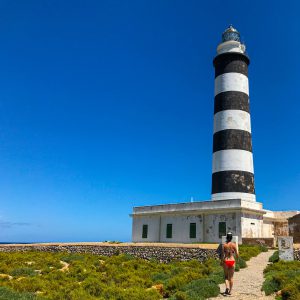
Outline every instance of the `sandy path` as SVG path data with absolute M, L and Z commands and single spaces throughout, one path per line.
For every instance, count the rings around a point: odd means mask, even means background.
M 69 270 L 69 263 L 62 261 L 59 262 L 64 266 L 60 269 L 59 268 L 60 271 L 65 272 Z
M 259 299 L 263 300 L 272 299 L 276 298 L 273 296 L 265 296 L 261 289 L 264 279 L 263 275 L 263 271 L 267 265 L 269 257 L 274 253 L 274 249 L 273 251 L 264 252 L 253 258 L 247 262 L 248 268 L 242 269 L 234 275 L 234 284 L 232 294 L 231 296 L 226 296 L 220 295 L 215 298 L 210 298 L 213 299 L 228 298 L 236 300 L 248 300 Z M 220 285 L 221 292 L 225 292 L 225 283 Z

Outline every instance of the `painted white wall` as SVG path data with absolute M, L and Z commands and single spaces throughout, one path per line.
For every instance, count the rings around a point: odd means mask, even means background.
M 244 193 L 236 192 L 224 192 L 222 193 L 218 193 L 212 194 L 212 200 L 220 200 L 237 199 L 241 199 L 249 201 L 256 201 L 256 197 L 255 194 Z
M 249 95 L 249 88 L 248 77 L 240 73 L 237 73 L 231 72 L 229 73 L 225 73 L 220 75 L 215 78 L 215 89 L 214 94 L 215 96 L 220 93 L 222 92 L 231 91 L 238 91 L 243 92 Z
M 160 222 L 160 216 L 137 216 L 132 218 L 132 241 L 135 242 L 159 242 Z M 142 237 L 142 229 L 144 224 L 148 225 L 148 235 L 147 239 L 143 238 Z
M 221 150 L 214 153 L 213 154 L 213 166 L 212 171 L 213 173 L 221 171 L 236 170 L 245 171 L 249 172 L 254 173 L 253 162 L 253 157 L 252 152 L 247 151 L 245 150 L 233 149 L 230 149 L 226 150 Z
M 172 243 L 177 242 L 188 243 L 199 242 L 203 242 L 203 224 L 201 215 L 197 216 L 173 215 L 168 216 L 162 216 L 161 221 L 161 225 L 160 242 L 170 242 Z M 190 239 L 189 235 L 190 231 L 190 223 L 196 223 L 196 239 Z M 166 235 L 167 224 L 172 224 L 172 238 L 167 238 Z
M 231 129 L 236 129 L 251 132 L 251 127 L 250 114 L 247 112 L 240 110 L 226 110 L 218 112 L 214 116 L 214 133 L 215 133 L 222 130 Z
M 242 237 L 249 238 L 259 238 L 263 237 L 263 217 L 259 215 L 250 214 L 246 213 L 242 213 L 241 218 Z
M 217 53 L 220 54 L 228 52 L 232 52 L 245 53 L 246 48 L 245 45 L 244 45 L 237 41 L 227 41 L 218 45 L 217 49 Z
M 230 231 L 241 239 L 242 237 L 253 238 L 262 238 L 273 237 L 272 233 L 273 226 L 272 222 L 263 221 L 263 216 L 249 213 L 236 212 L 226 213 L 213 213 L 213 210 L 211 214 L 197 215 L 179 215 L 134 216 L 133 219 L 132 242 L 161 242 L 174 243 L 178 242 L 182 243 L 205 242 L 221 243 L 221 238 L 219 238 L 219 222 L 226 222 L 226 232 Z M 189 239 L 190 223 L 196 223 L 196 239 Z M 142 230 L 143 224 L 148 224 L 148 239 L 142 239 Z M 166 232 L 167 224 L 172 224 L 173 233 L 172 238 L 166 238 Z
M 274 224 L 273 222 L 268 220 L 264 220 L 263 223 L 263 237 L 266 238 L 273 238 L 274 236 Z
M 263 217 L 259 215 L 237 212 L 230 213 L 222 214 L 219 213 L 202 215 L 194 216 L 175 215 L 165 216 L 138 216 L 133 217 L 132 237 L 132 242 L 167 242 L 174 243 L 178 242 L 182 243 L 205 242 L 221 243 L 221 238 L 219 238 L 219 222 L 226 222 L 227 227 L 226 231 L 232 231 L 234 235 L 238 236 L 241 241 L 241 237 L 254 238 L 273 238 L 274 227 L 273 222 L 267 220 L 263 221 Z M 189 237 L 190 223 L 196 223 L 196 239 L 190 239 Z M 173 230 L 173 237 L 170 239 L 166 238 L 166 230 L 167 224 L 172 224 Z M 148 224 L 148 239 L 142 239 L 142 230 L 143 224 Z M 161 217 L 161 226 L 159 226 L 160 222 Z
M 234 211 L 233 213 L 219 214 L 213 214 L 205 215 L 204 220 L 204 241 L 206 242 L 221 243 L 222 239 L 222 238 L 219 237 L 219 222 L 226 222 L 226 232 L 230 231 L 235 235 L 239 236 L 240 238 L 239 233 L 241 232 L 240 227 L 240 219 L 237 219 L 237 215 Z

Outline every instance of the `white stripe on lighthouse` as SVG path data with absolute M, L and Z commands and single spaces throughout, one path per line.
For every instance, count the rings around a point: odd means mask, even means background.
M 236 91 L 243 92 L 249 95 L 249 90 L 248 77 L 240 73 L 236 73 L 232 72 L 230 73 L 225 73 L 220 75 L 215 78 L 215 90 L 214 94 L 215 96 L 220 93 L 222 92 L 231 91 Z
M 212 194 L 212 200 L 219 200 L 236 199 L 241 199 L 251 201 L 256 201 L 256 197 L 255 194 L 244 193 L 238 192 L 224 192 L 222 193 L 218 193 Z
M 222 130 L 231 129 L 236 129 L 243 130 L 247 131 L 251 133 L 251 127 L 250 114 L 247 112 L 240 110 L 225 110 L 219 112 L 214 115 L 214 133 Z
M 213 153 L 213 168 L 212 172 L 214 173 L 222 171 L 236 170 L 240 171 L 244 171 L 252 173 L 254 173 L 253 164 L 253 157 L 252 152 L 247 151 L 243 150 L 233 149 L 229 149 L 231 150 L 223 150 Z

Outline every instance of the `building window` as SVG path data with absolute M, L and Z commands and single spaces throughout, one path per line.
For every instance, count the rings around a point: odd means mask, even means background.
M 219 222 L 219 238 L 222 238 L 222 236 L 226 236 L 226 222 Z
M 148 225 L 144 224 L 142 230 L 142 238 L 147 238 L 148 234 Z
M 196 223 L 190 223 L 190 238 L 196 238 Z
M 167 224 L 166 233 L 166 238 L 172 238 L 172 224 Z

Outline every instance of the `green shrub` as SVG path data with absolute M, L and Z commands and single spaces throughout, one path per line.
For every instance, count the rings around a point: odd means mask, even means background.
M 169 274 L 163 273 L 155 273 L 157 274 L 153 274 L 151 278 L 153 282 L 157 283 L 161 283 L 166 281 L 170 276 Z
M 179 291 L 177 292 L 172 296 L 168 299 L 171 300 L 188 300 L 188 297 L 186 293 L 182 291 Z
M 220 284 L 224 282 L 224 273 L 223 269 L 219 268 L 219 269 L 214 270 L 210 276 L 208 277 L 217 284 Z
M 275 262 L 271 265 L 267 266 L 268 267 L 264 270 L 265 278 L 266 278 L 263 284 L 262 290 L 265 291 L 266 295 L 269 295 L 278 291 L 281 290 L 282 294 L 280 299 L 288 300 L 286 299 L 292 300 L 296 300 L 300 299 L 300 261 L 282 261 L 276 262 L 276 258 L 273 258 Z
M 300 298 L 300 276 L 296 276 L 295 278 L 282 289 L 282 299 L 285 300 L 299 300 Z
M 38 274 L 34 269 L 27 267 L 20 267 L 22 268 L 17 268 L 12 270 L 10 273 L 11 276 L 34 276 Z
M 239 257 L 236 262 L 236 266 L 237 264 L 241 270 L 241 268 L 246 268 L 247 266 L 247 265 L 244 259 L 240 257 Z
M 267 246 L 263 245 L 260 245 L 259 247 L 261 252 L 268 252 L 268 250 Z
M 186 292 L 188 300 L 199 300 L 218 296 L 220 292 L 220 289 L 218 285 L 214 282 L 209 279 L 199 279 L 191 282 L 184 287 L 184 291 Z
M 4 287 L 0 287 L 0 300 L 42 300 L 42 298 L 37 298 L 34 294 L 28 293 L 19 293 L 11 290 L 11 289 Z
M 0 280 L 0 299 L 23 300 L 39 299 L 58 300 L 102 300 L 107 299 L 130 300 L 156 300 L 168 297 L 175 300 L 185 300 L 202 299 L 207 295 L 213 295 L 218 292 L 218 284 L 224 281 L 223 271 L 217 260 L 210 259 L 202 263 L 196 260 L 182 262 L 178 261 L 173 261 L 167 264 L 153 260 L 147 261 L 124 254 L 107 257 L 91 254 L 53 253 L 29 251 L 24 253 L 0 253 L 0 269 L 5 274 L 9 274 L 13 276 L 12 280 L 4 279 Z M 62 271 L 62 260 L 69 264 L 68 270 Z M 152 286 L 161 284 L 160 288 Z M 38 291 L 41 296 L 35 295 Z M 41 270 L 41 272 L 34 271 Z
M 273 280 L 273 278 L 271 277 L 265 280 L 263 284 L 262 289 L 265 293 L 266 295 L 270 295 L 274 293 L 279 290 L 280 286 L 278 282 Z
M 279 251 L 275 251 L 269 259 L 269 262 L 275 263 L 279 261 Z
M 241 258 L 246 261 L 249 261 L 251 258 L 256 256 L 262 252 L 262 250 L 261 246 L 255 245 L 240 245 L 239 248 L 239 253 Z
M 76 253 L 71 253 L 73 254 L 69 254 L 61 257 L 60 259 L 65 262 L 68 263 L 75 261 L 82 261 L 86 258 L 84 256 Z

